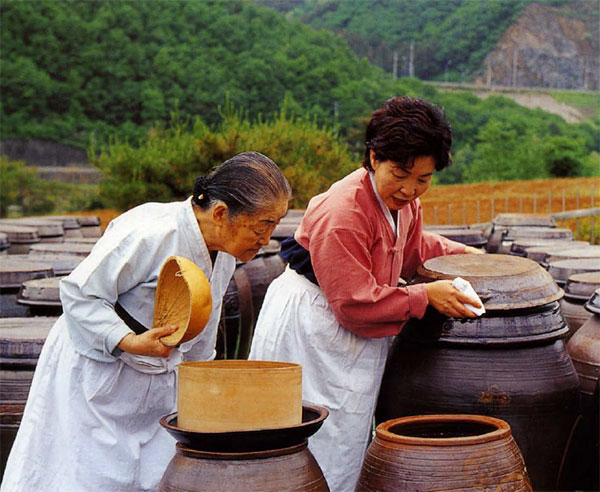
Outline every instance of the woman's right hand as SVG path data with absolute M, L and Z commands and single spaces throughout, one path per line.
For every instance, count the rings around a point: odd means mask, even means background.
M 168 325 L 166 326 L 153 328 L 148 330 L 141 335 L 137 335 L 133 333 L 128 334 L 119 342 L 118 347 L 124 351 L 136 355 L 141 355 L 157 357 L 168 357 L 174 347 L 164 345 L 159 338 L 173 334 L 177 329 L 177 325 Z
M 464 305 L 466 303 L 478 307 L 482 307 L 481 303 L 456 289 L 450 280 L 441 280 L 424 284 L 426 289 L 429 304 L 441 313 L 447 316 L 457 318 L 475 318 L 477 315 Z

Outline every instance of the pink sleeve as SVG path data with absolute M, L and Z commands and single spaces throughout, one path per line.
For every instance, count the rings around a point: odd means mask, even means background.
M 416 207 L 414 219 L 404 250 L 404 261 L 401 276 L 406 279 L 410 279 L 416 274 L 417 268 L 427 260 L 435 257 L 453 254 L 463 254 L 465 250 L 465 245 L 448 239 L 439 235 L 423 230 L 422 217 L 422 209 L 419 201 L 417 200 L 415 205 Z
M 338 321 L 346 328 L 362 337 L 382 337 L 395 335 L 399 333 L 404 323 L 411 317 L 423 317 L 427 303 L 427 298 L 423 284 L 404 288 L 378 283 L 372 272 L 373 268 L 368 235 L 354 230 L 335 228 L 330 230 L 314 231 L 310 245 L 311 260 L 318 281 Z

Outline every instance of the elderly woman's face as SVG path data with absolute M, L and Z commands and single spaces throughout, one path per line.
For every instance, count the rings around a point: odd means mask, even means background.
M 404 207 L 427 191 L 431 183 L 432 177 L 435 170 L 435 160 L 430 156 L 421 156 L 414 159 L 414 164 L 412 168 L 406 170 L 391 161 L 379 161 L 376 159 L 373 151 L 371 151 L 371 164 L 374 170 L 374 174 L 376 187 L 379 194 L 388 208 L 393 211 L 397 211 Z
M 227 252 L 242 261 L 249 261 L 255 256 L 261 247 L 267 245 L 274 230 L 283 216 L 287 213 L 288 205 L 288 198 L 282 198 L 266 205 L 263 209 L 256 214 L 252 215 L 241 214 L 234 217 L 228 224 L 224 239 Z

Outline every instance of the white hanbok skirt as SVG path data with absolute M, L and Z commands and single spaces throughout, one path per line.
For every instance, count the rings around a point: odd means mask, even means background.
M 272 282 L 267 291 L 256 326 L 249 359 L 270 360 L 300 363 L 302 367 L 303 400 L 326 407 L 330 413 L 321 429 L 309 439 L 309 448 L 321 467 L 332 492 L 353 492 L 360 472 L 365 452 L 372 434 L 372 420 L 391 338 L 365 338 L 357 336 L 339 324 L 320 288 L 288 267 L 283 274 Z
M 0 490 L 4 492 L 96 492 L 147 491 L 156 490 L 163 473 L 175 451 L 175 441 L 159 424 L 159 418 L 176 410 L 176 375 L 174 371 L 151 375 L 140 372 L 119 360 L 109 363 L 96 361 L 76 353 L 70 340 L 65 320 L 61 316 L 49 333 L 38 362 L 21 424 L 10 454 Z

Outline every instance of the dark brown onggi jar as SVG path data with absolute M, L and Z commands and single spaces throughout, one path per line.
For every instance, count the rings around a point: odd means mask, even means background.
M 511 255 L 453 255 L 428 260 L 418 271 L 418 282 L 461 277 L 469 281 L 484 303 L 486 312 L 483 316 L 471 319 L 456 319 L 443 316 L 430 308 L 423 318 L 410 321 L 396 339 L 390 353 L 382 382 L 376 414 L 378 422 L 410 415 L 449 413 L 487 415 L 502 419 L 509 423 L 514 437 L 524 457 L 535 490 L 556 490 L 563 456 L 579 410 L 578 378 L 566 348 L 565 339 L 568 329 L 557 301 L 564 295 L 547 271 L 531 260 Z
M 490 253 L 508 253 L 510 250 L 510 242 L 507 244 L 503 244 L 504 239 L 510 231 L 521 228 L 532 228 L 541 229 L 556 228 L 556 223 L 550 215 L 538 214 L 505 213 L 496 215 L 493 219 L 489 232 L 486 250 Z
M 600 286 L 600 271 L 595 272 L 577 273 L 569 276 L 564 289 L 565 292 L 564 297 L 560 302 L 561 309 L 569 327 L 569 334 L 567 338 L 572 337 L 577 330 L 592 316 L 591 312 L 585 308 L 585 304 Z
M 0 468 L 0 482 L 3 475 L 8 456 L 20 425 L 38 359 L 48 334 L 58 317 L 20 317 L 18 318 L 0 318 Z
M 368 448 L 355 492 L 406 492 L 440 490 L 449 491 L 481 490 L 515 492 L 532 490 L 522 456 L 506 422 L 496 418 L 476 415 L 429 415 L 405 417 L 384 422 L 377 426 L 375 438 Z
M 260 492 L 328 492 L 329 488 L 320 467 L 308 447 L 308 438 L 320 428 L 328 413 L 324 407 L 303 403 L 302 424 L 283 428 L 225 432 L 201 432 L 187 431 L 177 426 L 176 414 L 163 417 L 160 422 L 177 440 L 176 453 L 164 473 L 158 488 L 158 492 L 225 492 L 229 491 Z
M 566 461 L 566 472 L 569 483 L 575 490 L 600 490 L 600 390 L 599 386 L 600 372 L 600 289 L 597 289 L 584 305 L 591 315 L 588 319 L 571 338 L 567 347 L 578 374 L 582 401 L 581 416 L 572 438 L 572 445 Z

